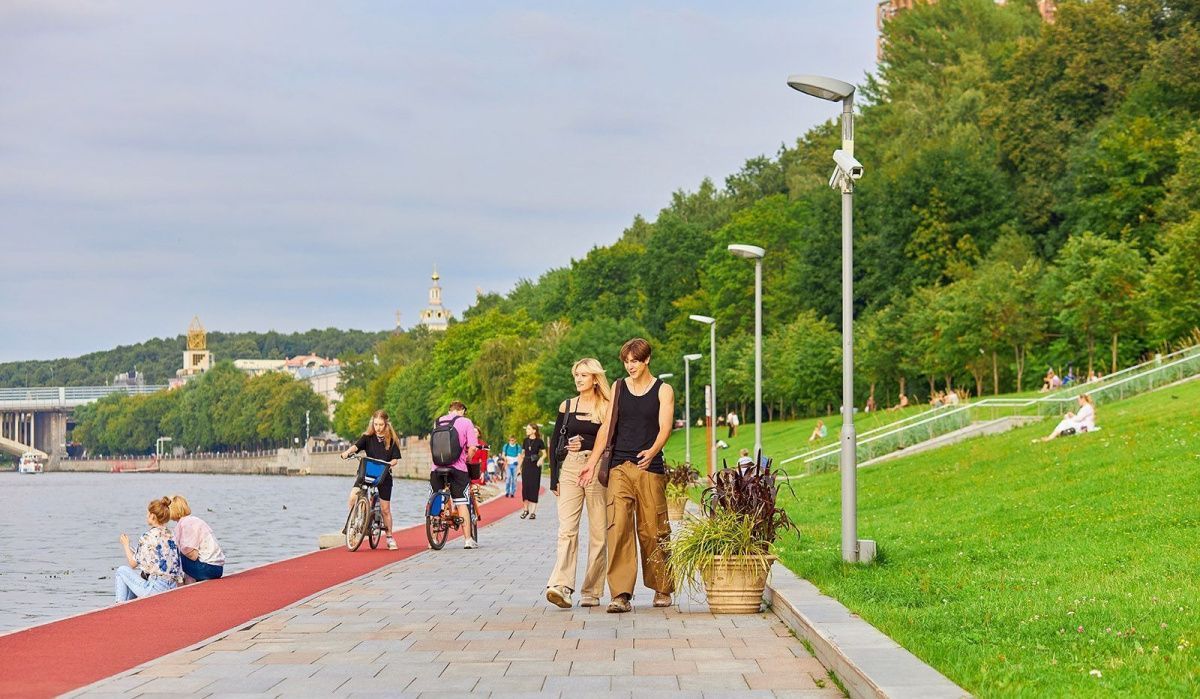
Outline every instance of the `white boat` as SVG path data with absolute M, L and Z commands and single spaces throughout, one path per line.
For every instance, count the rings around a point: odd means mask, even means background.
M 23 454 L 19 462 L 18 471 L 21 473 L 37 474 L 43 472 L 44 467 L 37 454 L 30 452 Z

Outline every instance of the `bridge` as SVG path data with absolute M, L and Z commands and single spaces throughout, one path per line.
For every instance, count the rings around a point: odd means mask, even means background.
M 112 394 L 143 395 L 167 389 L 165 385 L 115 385 L 107 386 L 0 388 L 0 452 L 18 456 L 31 450 L 44 459 L 61 453 L 66 439 L 68 416 L 78 407 Z

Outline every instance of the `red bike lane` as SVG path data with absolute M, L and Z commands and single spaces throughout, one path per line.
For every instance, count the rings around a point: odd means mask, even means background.
M 399 550 L 371 549 L 365 544 L 355 553 L 342 548 L 319 551 L 255 568 L 214 581 L 210 581 L 0 636 L 0 696 L 41 697 L 72 691 L 212 637 L 325 590 L 429 549 L 423 524 L 394 532 Z M 521 500 L 498 497 L 480 506 L 482 528 L 520 509 Z M 452 539 L 462 535 L 452 531 Z

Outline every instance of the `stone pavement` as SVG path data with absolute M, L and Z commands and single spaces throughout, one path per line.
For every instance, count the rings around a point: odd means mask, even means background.
M 557 527 L 553 494 L 545 493 L 535 522 L 513 516 L 480 530 L 480 549 L 466 552 L 455 539 L 441 552 L 425 552 L 324 592 L 194 648 L 172 654 L 81 690 L 75 696 L 346 696 L 369 695 L 440 697 L 471 695 L 498 697 L 842 697 L 823 667 L 772 613 L 749 615 L 712 615 L 702 602 L 684 599 L 679 606 L 665 609 L 650 608 L 651 592 L 638 591 L 632 614 L 610 615 L 601 608 L 560 610 L 544 601 L 544 585 L 553 561 Z M 127 633 L 153 633 L 153 622 L 142 628 Z

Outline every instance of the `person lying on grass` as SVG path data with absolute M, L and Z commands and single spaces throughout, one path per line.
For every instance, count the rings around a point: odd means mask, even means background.
M 1095 423 L 1095 409 L 1093 400 L 1089 394 L 1082 394 L 1078 396 L 1079 408 L 1078 413 L 1068 412 L 1058 424 L 1050 435 L 1033 441 L 1047 441 L 1062 436 L 1072 435 L 1081 432 L 1095 431 L 1097 429 Z

